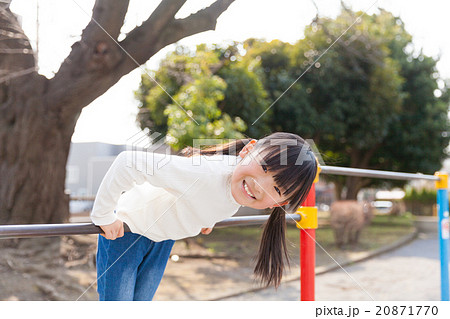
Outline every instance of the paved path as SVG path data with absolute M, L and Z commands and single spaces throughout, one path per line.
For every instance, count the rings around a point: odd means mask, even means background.
M 440 300 L 440 277 L 439 244 L 436 235 L 419 234 L 418 239 L 396 250 L 354 265 L 345 267 L 348 275 L 341 269 L 326 273 L 316 277 L 316 300 L 320 301 L 335 300 L 357 300 L 361 301 L 372 300 L 380 301 L 389 300 L 417 300 L 436 301 Z M 298 281 L 281 285 L 276 293 L 273 288 L 229 298 L 222 300 L 299 300 L 300 292 L 300 285 Z

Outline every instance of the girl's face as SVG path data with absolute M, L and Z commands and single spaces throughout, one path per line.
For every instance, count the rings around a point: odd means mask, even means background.
M 231 184 L 231 192 L 235 200 L 241 205 L 257 209 L 262 209 L 285 205 L 287 202 L 282 194 L 282 190 L 280 186 L 276 184 L 273 177 L 274 173 L 267 171 L 264 165 L 261 164 L 259 157 L 254 154 L 249 154 L 256 140 L 254 140 L 245 146 L 239 154 L 243 159 L 235 168 L 232 175 Z

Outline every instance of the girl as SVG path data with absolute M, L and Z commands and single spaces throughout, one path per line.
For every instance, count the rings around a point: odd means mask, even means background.
M 283 273 L 284 259 L 288 260 L 285 238 L 285 204 L 290 212 L 295 211 L 305 199 L 317 174 L 317 161 L 308 144 L 300 136 L 289 133 L 274 133 L 260 140 L 243 139 L 201 150 L 187 147 L 178 156 L 136 151 L 126 151 L 119 154 L 104 177 L 98 191 L 91 215 L 92 221 L 103 229 L 104 233 L 98 240 L 97 263 L 97 289 L 101 300 L 151 300 L 162 278 L 174 241 L 178 239 L 195 236 L 201 233 L 208 234 L 216 223 L 235 214 L 241 205 L 258 209 L 273 208 L 263 232 L 254 272 L 267 286 L 273 283 L 278 288 Z M 124 233 L 124 222 L 130 227 L 131 233 Z

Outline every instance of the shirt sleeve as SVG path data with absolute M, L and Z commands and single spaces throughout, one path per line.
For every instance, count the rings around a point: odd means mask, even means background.
M 95 225 L 107 225 L 113 223 L 116 219 L 115 208 L 122 192 L 130 190 L 135 184 L 141 184 L 147 181 L 154 186 L 163 188 L 176 196 L 181 196 L 196 184 L 199 184 L 210 176 L 211 167 L 203 155 L 201 159 L 190 157 L 186 157 L 142 151 L 123 151 L 116 158 L 104 177 L 101 183 L 95 199 L 92 211 L 90 215 L 91 219 Z

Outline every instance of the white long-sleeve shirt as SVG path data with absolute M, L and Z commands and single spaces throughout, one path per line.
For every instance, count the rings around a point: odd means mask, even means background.
M 99 225 L 111 224 L 118 218 L 127 224 L 132 232 L 143 235 L 154 241 L 160 241 L 168 239 L 177 240 L 183 238 L 195 236 L 200 233 L 201 228 L 212 228 L 217 222 L 233 216 L 240 207 L 231 194 L 231 175 L 236 165 L 241 159 L 240 157 L 224 155 L 185 157 L 140 151 L 124 151 L 118 155 L 104 177 L 98 191 L 91 214 L 91 218 L 94 224 Z

